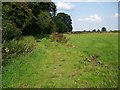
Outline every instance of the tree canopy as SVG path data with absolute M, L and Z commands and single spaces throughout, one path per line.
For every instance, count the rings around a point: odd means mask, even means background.
M 106 32 L 108 30 L 104 27 L 102 27 L 101 31 L 104 32 Z
M 71 32 L 72 30 L 72 21 L 71 17 L 67 14 L 63 13 L 58 13 L 57 16 L 54 17 L 54 23 L 55 21 L 58 28 L 58 32 L 62 33 L 67 32 Z
M 2 8 L 3 16 L 2 20 L 3 22 L 3 41 L 10 40 L 16 37 L 16 38 L 20 38 L 18 37 L 27 35 L 44 34 L 51 34 L 53 32 L 60 32 L 58 33 L 71 32 L 72 30 L 72 22 L 71 17 L 67 14 L 63 13 L 59 13 L 56 15 L 57 10 L 56 7 L 55 3 L 51 2 L 3 2 Z

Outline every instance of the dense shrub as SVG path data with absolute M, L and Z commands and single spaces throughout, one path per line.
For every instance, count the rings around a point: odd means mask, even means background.
M 15 57 L 21 54 L 21 53 L 24 54 L 31 51 L 34 47 L 35 49 L 36 43 L 36 41 L 33 36 L 25 36 L 27 37 L 23 37 L 19 40 L 14 39 L 8 42 L 4 43 L 3 44 L 2 50 L 3 60 L 9 59 L 10 58 Z

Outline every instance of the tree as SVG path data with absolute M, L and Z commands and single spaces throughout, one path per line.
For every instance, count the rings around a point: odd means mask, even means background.
M 102 27 L 101 31 L 104 32 L 106 32 L 108 30 L 104 27 Z
M 86 30 L 83 30 L 83 32 L 86 32 Z
M 100 32 L 99 28 L 97 31 L 98 32 Z
M 56 25 L 58 28 L 58 32 L 64 33 L 65 32 L 71 32 L 72 30 L 72 22 L 71 18 L 68 14 L 62 13 L 58 13 L 57 16 L 54 16 L 53 19 L 56 24 Z
M 66 29 L 65 32 L 71 32 L 72 30 L 72 21 L 71 17 L 67 14 L 63 13 L 58 13 L 57 16 L 59 16 L 63 19 L 62 20 L 67 27 L 67 31 Z
M 40 12 L 44 11 L 42 12 L 46 11 L 52 15 L 53 16 L 55 16 L 56 12 L 56 7 L 55 3 L 51 2 L 29 2 L 28 5 L 29 3 L 29 7 L 31 7 L 33 13 L 36 18 L 40 13 Z
M 36 32 L 39 32 L 39 25 L 37 24 L 38 16 L 39 14 L 40 16 L 40 13 L 46 12 L 50 14 L 50 15 L 48 16 L 52 18 L 56 13 L 56 5 L 52 2 L 12 2 L 8 3 L 3 3 L 3 21 L 6 20 L 12 21 L 10 22 L 13 23 L 17 26 L 15 27 L 18 28 L 22 33 L 22 35 L 27 35 L 36 34 Z M 52 22 L 52 25 L 51 23 L 50 26 L 51 28 L 51 25 L 55 26 L 56 25 L 53 25 L 54 23 Z
M 41 31 L 38 31 L 42 34 L 50 34 L 55 31 L 56 26 L 55 25 L 55 24 L 52 19 L 49 13 L 47 12 L 41 12 L 38 16 L 37 25 L 38 23 L 39 29 Z
M 55 16 L 54 15 L 53 20 L 55 23 L 57 27 L 58 28 L 54 31 L 61 33 L 65 33 L 64 32 L 67 28 L 67 27 L 64 23 L 61 17 L 59 16 Z
M 18 2 L 20 3 L 16 2 L 11 2 L 7 3 L 3 3 L 2 9 L 3 13 L 3 20 L 1 21 L 8 20 L 13 24 L 15 24 L 16 28 L 18 28 L 23 34 L 24 31 L 24 27 L 25 29 L 27 25 L 28 26 L 30 23 L 31 18 L 32 20 L 33 13 L 32 15 L 32 10 L 29 8 L 28 3 L 24 2 L 25 3 Z
M 94 28 L 92 32 L 96 32 L 96 28 L 95 30 Z
M 8 26 L 12 26 L 13 25 L 17 29 L 13 29 L 14 31 L 15 32 L 19 30 L 20 33 L 21 31 L 23 36 L 27 35 L 44 34 L 50 34 L 55 31 L 57 31 L 61 33 L 67 32 L 71 32 L 72 30 L 72 22 L 71 18 L 68 14 L 62 13 L 58 13 L 56 16 L 56 7 L 55 3 L 51 2 L 12 2 L 8 3 L 4 2 L 2 7 L 3 11 L 3 21 L 6 20 L 10 21 L 10 25 L 6 25 Z M 4 33 L 8 31 L 6 30 L 4 30 Z M 4 22 L 3 23 L 4 25 Z
M 25 28 L 24 32 L 25 36 L 27 34 L 28 35 L 33 34 L 31 35 L 35 34 L 33 35 L 38 34 L 45 33 L 46 30 L 46 34 L 47 33 L 51 33 L 52 32 L 48 32 L 52 30 L 49 30 L 51 27 L 53 32 L 54 30 L 55 32 L 56 26 L 55 24 L 52 20 L 51 22 L 51 24 L 49 24 L 49 29 L 43 30 L 42 28 L 44 27 L 44 29 L 46 28 L 43 26 L 41 26 L 43 23 L 42 22 L 43 21 L 44 23 L 44 25 L 46 21 L 46 23 L 50 23 L 48 22 L 50 21 L 47 22 L 46 19 L 50 20 L 51 19 L 53 19 L 52 18 L 56 13 L 56 5 L 52 2 L 41 2 L 37 3 L 39 2 L 36 2 L 32 3 L 34 2 L 29 2 L 28 4 L 32 11 L 33 16 L 31 22 L 30 20 L 30 25 L 29 25 Z M 43 17 L 43 12 L 45 12 L 44 15 L 44 17 L 46 12 L 47 14 L 45 20 Z M 39 20 L 42 20 L 42 21 L 41 21 Z

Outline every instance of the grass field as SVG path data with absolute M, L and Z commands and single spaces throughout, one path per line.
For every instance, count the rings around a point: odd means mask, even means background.
M 65 36 L 69 39 L 68 43 L 64 44 L 56 43 L 57 42 L 52 42 L 51 43 L 49 39 L 44 38 L 38 42 L 37 43 L 37 48 L 32 51 L 32 52 L 25 55 L 22 55 L 18 57 L 11 60 L 7 65 L 3 67 L 3 78 L 2 85 L 3 83 L 3 88 L 98 88 L 113 88 L 117 87 L 118 83 L 118 34 L 116 33 L 94 33 L 88 34 L 90 33 L 86 34 L 66 34 Z

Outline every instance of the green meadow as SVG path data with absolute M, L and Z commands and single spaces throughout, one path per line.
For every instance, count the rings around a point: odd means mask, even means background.
M 118 85 L 118 34 L 116 33 L 84 33 L 82 34 L 64 34 L 68 39 L 68 43 L 63 43 L 51 42 L 50 38 L 45 38 L 39 39 L 39 42 L 36 42 L 36 47 L 33 51 L 26 54 L 23 54 L 17 57 L 13 58 L 10 59 L 8 63 L 4 66 L 2 72 L 3 72 L 2 77 L 2 87 L 5 88 L 116 88 Z

